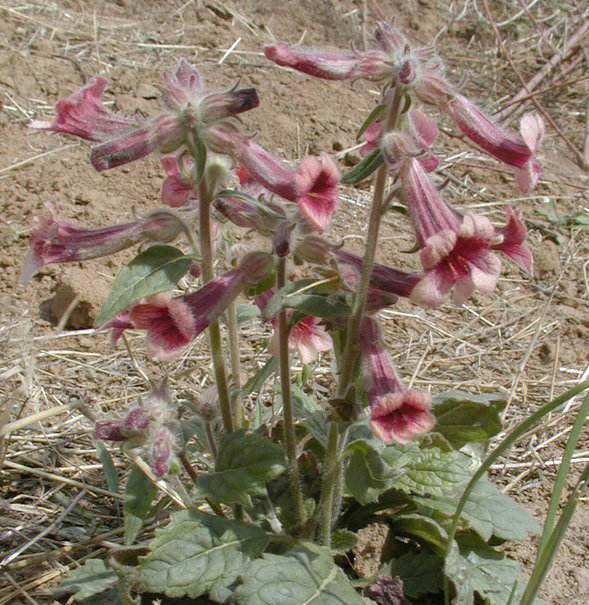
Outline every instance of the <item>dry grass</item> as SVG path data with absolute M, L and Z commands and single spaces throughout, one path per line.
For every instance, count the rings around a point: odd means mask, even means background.
M 465 0 L 437 8 L 436 40 L 454 78 L 464 80 L 464 90 L 510 121 L 525 108 L 536 107 L 551 123 L 544 151 L 542 186 L 534 196 L 507 199 L 512 175 L 457 140 L 440 172 L 449 198 L 490 217 L 497 225 L 503 221 L 501 207 L 507 202 L 523 210 L 531 228 L 530 240 L 541 261 L 548 252 L 553 265 L 544 261 L 535 280 L 511 269 L 502 276 L 496 297 L 471 301 L 459 310 L 448 306 L 429 312 L 402 303 L 382 313 L 394 359 L 405 378 L 423 389 L 505 393 L 508 403 L 506 429 L 551 398 L 587 378 L 589 234 L 578 227 L 559 228 L 565 241 L 558 249 L 549 242 L 559 229 L 533 211 L 554 200 L 562 217 L 588 207 L 588 176 L 576 165 L 587 158 L 587 12 L 564 2 L 494 2 Z M 135 402 L 164 370 L 138 353 L 133 361 L 124 348 L 111 350 L 105 335 L 94 335 L 92 330 L 54 331 L 36 315 L 37 301 L 20 288 L 8 297 L 0 327 L 0 603 L 51 603 L 50 587 L 87 558 L 104 556 L 107 543 L 121 538 L 121 497 L 108 492 L 91 435 L 92 417 L 116 413 Z M 270 21 L 263 33 L 249 3 L 189 1 L 155 4 L 149 15 L 140 11 L 132 18 L 131 2 L 100 3 L 64 2 L 1 2 L 0 13 L 11 42 L 0 43 L 0 56 L 6 69 L 7 57 L 44 56 L 57 68 L 71 66 L 81 82 L 94 73 L 130 69 L 149 75 L 184 55 L 210 69 L 223 62 L 238 71 L 266 66 L 257 47 L 281 24 Z M 579 401 L 575 400 L 526 437 L 495 470 L 497 481 L 540 513 Z M 9 85 L 1 92 L 3 128 L 49 113 L 52 106 L 40 92 L 28 95 Z M 53 140 L 48 148 L 30 148 L 27 156 L 0 156 L 0 182 L 14 179 L 29 168 L 47 163 L 80 145 Z M 206 351 L 197 346 L 186 353 L 179 365 L 166 368 L 173 389 L 197 389 L 206 382 L 210 363 Z M 343 191 L 344 205 L 336 232 L 349 234 L 353 223 L 360 239 L 366 199 L 351 189 Z M 384 235 L 383 260 L 395 260 L 408 245 L 403 219 L 392 215 Z M 195 43 L 195 11 L 214 20 L 222 40 Z M 243 357 L 250 366 L 264 362 L 265 352 L 253 346 L 260 328 L 244 333 Z M 361 25 L 363 12 L 349 1 L 333 18 Z M 576 469 L 589 460 L 589 442 L 586 437 L 573 458 Z M 12 254 L 23 247 L 17 240 L 27 228 L 16 220 L 13 227 Z M 161 491 L 181 505 L 177 485 L 160 483 Z M 115 456 L 118 471 L 123 474 L 129 462 Z M 131 350 L 141 351 L 141 339 L 130 338 Z M 378 14 L 376 3 L 368 2 L 368 18 Z M 326 361 L 319 371 L 327 380 L 330 369 Z M 569 593 L 577 589 L 574 578 L 568 577 Z M 379 2 L 380 10 L 391 13 L 387 2 Z M 401 21 L 411 21 L 413 15 L 403 13 Z

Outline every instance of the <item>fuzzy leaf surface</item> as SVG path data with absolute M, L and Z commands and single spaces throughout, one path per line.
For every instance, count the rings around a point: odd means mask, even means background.
M 252 505 L 251 496 L 266 496 L 266 482 L 281 474 L 286 468 L 286 460 L 282 448 L 269 440 L 255 433 L 248 433 L 244 430 L 239 430 L 224 436 L 221 442 L 214 472 L 200 475 L 196 485 L 202 496 L 208 497 L 217 502 L 222 502 L 226 504 L 241 504 L 248 507 Z
M 143 472 L 139 467 L 133 465 L 126 484 L 123 509 L 124 515 L 124 540 L 126 545 L 130 545 L 134 542 L 146 519 L 150 512 L 153 500 L 157 494 L 157 488 L 153 483 Z
M 364 601 L 352 586 L 343 571 L 335 565 L 328 549 L 307 543 L 285 555 L 265 554 L 259 559 L 253 562 L 244 575 L 243 582 L 235 592 L 236 602 L 240 605 L 364 605 Z
M 498 395 L 490 395 L 484 394 L 480 395 L 457 392 L 442 393 L 434 399 L 433 413 L 436 417 L 437 422 L 434 430 L 442 435 L 457 449 L 470 442 L 478 442 L 485 441 L 501 431 L 501 419 L 500 414 L 505 407 L 505 401 Z
M 414 598 L 427 593 L 437 593 L 443 588 L 443 559 L 433 554 L 424 552 L 416 552 L 410 551 L 398 558 L 391 561 L 388 568 L 389 575 L 394 577 L 397 576 L 403 580 L 403 585 L 406 596 Z
M 257 558 L 264 550 L 267 544 L 267 537 L 264 531 L 255 526 L 194 511 L 184 511 L 174 516 L 168 527 L 158 530 L 150 546 L 152 552 L 140 561 L 139 583 L 142 591 L 161 593 L 173 598 L 185 596 L 192 598 L 208 593 L 213 600 L 225 601 L 229 594 L 228 587 L 244 574 L 251 560 Z
M 512 603 L 518 603 L 522 595 L 525 582 L 517 562 L 506 558 L 500 553 L 482 543 L 474 543 L 463 545 L 460 549 L 454 544 L 445 562 L 445 572 L 455 586 L 457 593 L 454 602 L 460 604 L 474 602 L 474 593 L 478 594 L 483 601 L 491 605 L 507 605 L 515 584 L 517 583 Z M 534 605 L 548 605 L 540 599 L 535 599 Z
M 73 594 L 78 602 L 94 598 L 113 589 L 118 579 L 117 575 L 110 569 L 102 559 L 87 559 L 81 567 L 72 572 L 66 579 L 62 581 L 54 593 L 58 598 L 69 594 Z
M 187 273 L 193 261 L 192 256 L 187 256 L 180 250 L 172 246 L 158 244 L 150 247 L 139 254 L 127 265 L 120 270 L 113 284 L 111 291 L 98 316 L 96 322 L 98 326 L 103 325 L 115 316 L 137 302 L 160 292 L 170 290 L 174 287 L 180 278 Z
M 348 463 L 345 470 L 345 482 L 346 488 L 359 503 L 363 505 L 376 502 L 381 494 L 388 489 L 389 483 L 385 474 L 385 467 L 378 452 L 364 440 L 357 440 L 347 445 L 346 454 L 348 458 Z

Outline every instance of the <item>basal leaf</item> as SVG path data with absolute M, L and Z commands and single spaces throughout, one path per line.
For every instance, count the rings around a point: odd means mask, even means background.
M 202 496 L 208 497 L 217 502 L 222 502 L 226 504 L 241 504 L 245 506 L 251 506 L 251 496 L 266 496 L 266 482 L 277 476 L 286 469 L 286 461 L 282 448 L 269 440 L 255 433 L 248 433 L 244 430 L 231 432 L 224 436 L 221 442 L 214 472 L 200 475 L 196 484 Z
M 133 543 L 142 527 L 145 520 L 150 512 L 153 500 L 157 493 L 157 488 L 138 466 L 134 465 L 127 480 L 125 492 L 123 509 L 124 515 L 125 544 L 129 545 Z
M 357 534 L 349 530 L 343 529 L 338 529 L 333 532 L 332 537 L 331 549 L 333 553 L 343 554 L 353 549 L 356 545 L 358 541 Z
M 443 560 L 434 554 L 424 552 L 416 552 L 410 551 L 400 557 L 391 561 L 387 566 L 387 570 L 390 576 L 399 576 L 403 581 L 403 585 L 406 596 L 414 598 L 427 593 L 437 593 L 443 588 Z
M 182 251 L 172 246 L 158 244 L 150 247 L 139 254 L 126 266 L 121 269 L 114 282 L 112 289 L 97 318 L 97 325 L 102 325 L 127 308 L 142 299 L 173 288 L 181 277 L 188 271 L 193 261 L 192 257 L 184 255 Z
M 381 494 L 389 488 L 384 466 L 380 454 L 364 440 L 358 440 L 348 444 L 346 451 L 348 462 L 345 471 L 345 482 L 346 488 L 360 504 L 364 505 L 376 502 Z
M 208 593 L 213 600 L 225 601 L 231 592 L 227 588 L 244 574 L 249 563 L 263 552 L 267 544 L 267 537 L 264 531 L 255 526 L 194 511 L 184 511 L 174 516 L 168 527 L 158 530 L 150 546 L 152 552 L 141 560 L 139 567 L 139 584 L 142 591 L 162 593 L 170 597 L 186 597 L 193 598 Z
M 341 182 L 345 184 L 356 184 L 368 178 L 384 161 L 382 154 L 379 149 L 375 149 L 370 153 L 348 172 L 342 175 Z
M 518 563 L 509 559 L 483 543 L 472 543 L 468 545 L 461 545 L 460 550 L 455 543 L 445 561 L 445 573 L 453 583 L 457 592 L 454 604 L 473 603 L 475 593 L 489 605 L 506 605 L 515 586 L 514 598 L 511 603 L 518 603 L 523 592 L 524 582 Z M 536 598 L 535 605 L 546 605 L 544 601 Z
M 501 431 L 501 419 L 500 414 L 505 406 L 505 401 L 498 395 L 476 395 L 458 392 L 451 392 L 438 395 L 435 399 L 433 411 L 437 421 L 434 430 L 444 436 L 457 450 L 467 443 L 485 441 Z
M 239 605 L 364 605 L 364 601 L 354 589 L 343 571 L 335 565 L 328 549 L 306 543 L 285 555 L 265 554 L 250 565 L 243 577 L 243 582 L 235 591 L 234 598 Z
M 57 597 L 61 597 L 69 594 L 73 594 L 78 602 L 94 598 L 110 591 L 114 588 L 118 580 L 117 575 L 106 564 L 102 559 L 87 559 L 82 566 L 74 571 L 64 580 L 60 584 L 54 592 Z
M 418 514 L 417 513 L 411 514 L 399 514 L 391 518 L 391 523 L 396 535 L 412 536 L 429 543 L 437 553 L 443 556 L 448 539 L 447 533 L 444 528 L 429 516 Z
M 485 540 L 489 540 L 493 536 L 507 540 L 525 540 L 531 535 L 539 534 L 540 528 L 538 523 L 524 507 L 502 492 L 486 479 L 481 479 L 476 485 L 467 502 L 462 513 L 462 519 Z M 412 499 L 423 511 L 434 511 L 452 517 L 462 492 L 462 488 L 456 491 L 443 494 L 438 493 L 425 497 L 413 497 Z

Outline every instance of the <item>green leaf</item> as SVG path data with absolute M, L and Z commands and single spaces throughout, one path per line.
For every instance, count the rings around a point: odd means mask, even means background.
M 315 398 L 307 394 L 297 385 L 292 385 L 293 404 L 296 417 L 301 419 L 304 426 L 309 432 L 321 445 L 326 446 L 327 440 L 327 415 L 324 408 L 319 405 Z
M 285 555 L 278 555 L 265 553 L 262 558 L 253 562 L 244 574 L 243 583 L 235 590 L 234 597 L 239 605 L 364 605 L 364 601 L 354 589 L 343 571 L 335 565 L 328 550 L 315 545 L 305 544 Z
M 58 598 L 70 594 L 75 595 L 75 601 L 81 601 L 93 598 L 113 589 L 118 581 L 118 577 L 106 564 L 102 559 L 87 559 L 81 567 L 72 572 L 57 588 L 54 593 Z
M 222 438 L 214 472 L 200 475 L 196 484 L 201 495 L 210 498 L 214 501 L 229 504 L 241 504 L 247 507 L 252 505 L 251 496 L 263 496 L 267 495 L 266 482 L 282 473 L 286 468 L 286 461 L 282 448 L 260 435 L 240 430 L 226 435 Z
M 346 448 L 346 454 L 348 461 L 345 471 L 345 484 L 347 489 L 358 502 L 363 505 L 376 502 L 381 494 L 388 489 L 389 485 L 386 479 L 384 466 L 379 453 L 364 440 L 358 440 L 349 444 Z
M 541 529 L 538 523 L 524 507 L 499 490 L 487 480 L 481 479 L 474 488 L 461 515 L 462 519 L 485 540 L 489 540 L 493 536 L 506 540 L 525 540 L 531 535 L 537 535 Z M 462 489 L 452 493 L 440 494 L 427 497 L 413 497 L 412 499 L 423 511 L 432 510 L 450 517 L 454 514 Z
M 305 315 L 310 315 L 326 319 L 335 319 L 349 316 L 351 312 L 349 305 L 341 298 L 335 298 L 331 295 L 310 293 L 307 288 L 304 293 L 298 293 L 287 286 L 275 294 L 268 302 L 263 311 L 264 318 L 269 319 L 276 315 L 279 311 L 285 308 L 295 309 Z
M 443 560 L 436 555 L 425 552 L 414 552 L 410 551 L 398 558 L 393 560 L 387 566 L 388 574 L 393 577 L 400 577 L 403 581 L 403 587 L 406 596 L 414 598 L 427 593 L 436 593 L 440 592 L 443 586 Z
M 459 452 L 443 452 L 435 447 L 407 456 L 403 465 L 396 468 L 391 474 L 392 480 L 391 485 L 410 495 L 413 502 L 418 505 L 422 512 L 437 512 L 449 517 L 453 515 L 461 495 L 474 470 L 469 458 Z M 536 521 L 525 508 L 504 494 L 487 480 L 481 480 L 475 487 L 462 513 L 462 519 L 484 539 L 488 540 L 493 535 L 502 539 L 521 540 L 539 532 L 540 528 Z M 387 456 L 391 456 L 391 448 L 386 448 L 384 458 L 388 463 Z
M 228 587 L 244 574 L 249 563 L 263 552 L 268 542 L 265 532 L 255 526 L 194 511 L 185 511 L 173 516 L 171 523 L 165 528 L 158 530 L 150 546 L 152 552 L 140 561 L 139 583 L 142 591 L 162 593 L 172 598 L 186 596 L 193 599 L 207 592 L 214 601 L 225 601 L 230 593 Z
M 431 517 L 414 513 L 416 514 L 405 514 L 397 515 L 391 518 L 392 525 L 395 531 L 395 535 L 413 536 L 418 538 L 422 541 L 428 542 L 439 555 L 443 557 L 447 542 L 447 534 L 444 528 L 435 521 Z
M 172 246 L 157 244 L 142 252 L 137 256 L 126 266 L 121 269 L 114 282 L 112 289 L 97 318 L 97 325 L 102 325 L 127 308 L 140 300 L 160 292 L 172 289 L 178 281 L 189 269 L 193 261 L 193 257 L 184 255 L 182 251 Z
M 370 153 L 361 161 L 349 171 L 342 175 L 341 182 L 345 184 L 356 184 L 362 181 L 368 177 L 378 168 L 383 164 L 384 159 L 379 149 L 375 149 Z
M 361 126 L 356 136 L 357 140 L 361 137 L 370 125 L 379 120 L 382 120 L 385 115 L 386 108 L 386 104 L 379 104 L 372 110 Z
M 133 465 L 128 478 L 125 492 L 123 509 L 124 515 L 124 528 L 125 532 L 124 537 L 125 544 L 130 545 L 134 542 L 146 519 L 150 512 L 153 501 L 157 493 L 157 488 L 138 466 Z
M 248 322 L 260 317 L 260 311 L 256 305 L 245 303 L 236 305 L 236 316 L 237 324 L 241 325 Z
M 346 529 L 338 529 L 333 532 L 332 536 L 331 549 L 333 553 L 342 554 L 352 550 L 356 546 L 358 539 L 356 533 Z
M 240 391 L 241 397 L 246 397 L 250 395 L 254 392 L 260 392 L 264 384 L 278 369 L 278 358 L 273 356 L 272 356 L 260 370 L 250 378 Z
M 101 441 L 96 441 L 96 447 L 97 453 L 101 461 L 105 475 L 107 486 L 112 493 L 117 494 L 118 492 L 118 475 L 111 456 L 109 452 Z
M 467 443 L 485 441 L 501 431 L 501 419 L 500 414 L 505 407 L 505 400 L 499 395 L 477 395 L 459 392 L 442 393 L 435 398 L 433 411 L 437 421 L 434 431 L 442 434 L 457 450 Z
M 524 582 L 518 563 L 507 559 L 501 554 L 481 542 L 472 541 L 468 544 L 462 544 L 460 550 L 454 543 L 446 559 L 445 566 L 445 573 L 453 583 L 457 593 L 454 603 L 473 603 L 474 592 L 491 605 L 506 605 L 515 586 L 515 591 L 512 603 L 518 603 L 522 593 Z M 545 603 L 538 599 L 533 603 L 540 605 Z

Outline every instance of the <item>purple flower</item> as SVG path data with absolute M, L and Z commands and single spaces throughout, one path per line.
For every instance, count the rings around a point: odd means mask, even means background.
M 523 193 L 530 192 L 536 185 L 542 170 L 536 158 L 545 132 L 544 122 L 538 114 L 534 113 L 525 114 L 522 118 L 520 125 L 521 136 L 506 131 L 498 125 L 475 105 L 465 97 L 461 95 L 454 95 L 445 107 L 462 133 L 491 156 L 517 169 L 516 180 L 519 190 Z
M 421 250 L 420 256 L 425 275 L 411 293 L 411 299 L 423 305 L 432 307 L 440 304 L 447 293 L 451 291 L 455 302 L 462 303 L 477 289 L 488 294 L 494 290 L 500 272 L 501 262 L 493 250 L 500 250 L 527 271 L 531 271 L 532 261 L 531 253 L 525 244 L 526 227 L 510 207 L 505 210 L 509 222 L 498 233 L 486 217 L 472 214 L 462 215 L 450 207 L 443 199 L 426 174 L 418 161 L 412 158 L 404 164 L 401 174 L 403 196 L 411 214 L 416 232 L 417 244 Z
M 403 387 L 389 359 L 380 342 L 378 326 L 374 319 L 365 316 L 362 325 L 360 339 L 360 351 L 363 380 L 371 411 L 371 427 L 374 434 L 386 443 L 397 442 L 403 444 L 409 442 L 415 435 L 425 433 L 431 430 L 436 422 L 431 410 L 432 405 L 431 396 L 427 393 Z
M 22 271 L 22 280 L 26 281 L 43 266 L 51 264 L 87 260 L 112 254 L 146 240 L 165 242 L 173 241 L 182 230 L 182 224 L 179 218 L 170 212 L 163 210 L 154 212 L 145 217 L 129 223 L 91 230 L 81 228 L 73 224 L 58 219 L 52 206 L 46 205 L 48 216 L 43 219 L 35 219 L 30 242 L 30 249 Z
M 303 364 L 308 364 L 315 360 L 320 353 L 330 351 L 333 347 L 331 338 L 325 329 L 321 326 L 319 318 L 312 316 L 305 316 L 295 323 L 289 330 L 288 343 L 288 348 L 297 352 Z M 279 334 L 274 320 L 272 321 L 274 328 L 268 347 L 268 351 L 275 356 L 279 356 Z
M 118 339 L 124 330 L 130 328 L 146 330 L 148 348 L 156 359 L 172 359 L 178 357 L 187 346 L 205 329 L 213 322 L 217 320 L 225 310 L 236 298 L 244 288 L 264 280 L 272 268 L 273 261 L 271 255 L 260 252 L 254 252 L 246 255 L 236 268 L 208 282 L 197 292 L 174 298 L 161 294 L 153 297 L 145 303 L 137 304 L 104 326 L 113 329 L 113 337 Z
M 171 463 L 176 445 L 176 439 L 173 433 L 167 427 L 160 427 L 155 433 L 152 439 L 151 450 L 151 466 L 156 476 L 163 477 L 167 475 L 170 471 Z

